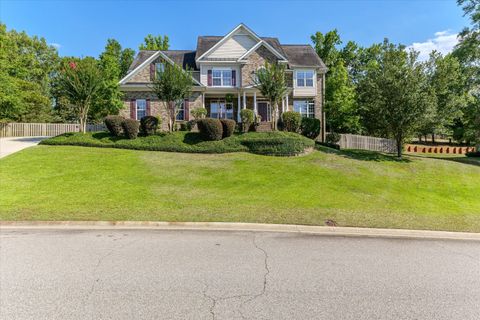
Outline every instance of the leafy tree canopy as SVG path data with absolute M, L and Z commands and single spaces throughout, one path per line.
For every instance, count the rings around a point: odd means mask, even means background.
M 169 39 L 167 35 L 161 36 L 162 35 L 154 36 L 152 34 L 148 34 L 144 39 L 144 43 L 140 44 L 139 49 L 140 50 L 168 50 L 169 48 Z

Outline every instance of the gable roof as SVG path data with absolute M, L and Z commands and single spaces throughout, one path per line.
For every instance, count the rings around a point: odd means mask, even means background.
M 325 65 L 313 48 L 309 45 L 282 45 L 283 51 L 284 51 L 289 62 L 289 65 L 299 67 L 317 67 L 325 70 L 327 69 Z
M 137 56 L 132 63 L 125 77 L 120 80 L 118 84 L 124 84 L 132 77 L 142 69 L 159 57 L 172 64 L 176 64 L 182 67 L 182 69 L 186 69 L 187 65 L 191 70 L 198 70 L 195 63 L 194 59 L 195 55 L 195 51 L 185 50 L 167 50 L 163 51 L 141 50 L 137 55 Z M 199 85 L 203 86 L 199 81 L 192 76 L 194 82 Z

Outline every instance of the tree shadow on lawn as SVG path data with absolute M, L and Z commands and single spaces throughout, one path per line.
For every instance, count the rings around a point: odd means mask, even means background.
M 411 160 L 405 157 L 399 158 L 395 155 L 391 154 L 387 154 L 373 151 L 352 149 L 348 149 L 338 150 L 326 147 L 317 147 L 317 150 L 327 153 L 331 153 L 345 158 L 363 161 L 388 162 L 407 163 L 411 162 Z
M 446 157 L 430 156 L 411 154 L 410 152 L 409 156 L 411 157 L 420 158 L 426 158 L 430 159 L 443 160 L 455 162 L 465 164 L 477 166 L 480 166 L 480 158 L 472 157 L 461 156 L 459 157 Z

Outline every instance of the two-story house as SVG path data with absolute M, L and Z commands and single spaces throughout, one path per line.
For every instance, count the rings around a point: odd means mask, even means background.
M 146 115 L 158 115 L 164 118 L 163 125 L 167 124 L 165 104 L 156 97 L 149 86 L 151 82 L 164 67 L 165 63 L 176 64 L 191 72 L 194 84 L 191 96 L 184 103 L 177 117 L 177 121 L 189 121 L 191 109 L 198 107 L 206 107 L 209 117 L 233 119 L 240 123 L 240 109 L 249 108 L 262 117 L 261 121 L 267 124 L 271 121 L 271 107 L 253 83 L 256 72 L 265 65 L 265 61 L 285 64 L 288 89 L 279 109 L 280 114 L 286 110 L 299 112 L 305 117 L 314 117 L 321 120 L 322 128 L 322 141 L 324 136 L 324 115 L 323 108 L 326 66 L 310 45 L 282 45 L 277 38 L 260 37 L 245 25 L 240 24 L 225 36 L 199 36 L 196 50 L 140 51 L 131 66 L 128 73 L 120 82 L 120 88 L 125 93 L 124 98 L 125 107 L 120 114 L 137 120 Z

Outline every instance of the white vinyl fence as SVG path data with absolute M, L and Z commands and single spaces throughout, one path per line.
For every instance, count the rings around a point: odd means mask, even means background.
M 388 139 L 375 137 L 365 136 L 349 134 L 341 134 L 340 142 L 338 143 L 342 149 L 359 149 L 390 153 L 396 153 L 396 143 L 393 139 Z
M 17 137 L 40 136 L 54 136 L 69 132 L 80 132 L 80 124 L 47 123 L 0 123 L 0 137 Z M 102 124 L 87 124 L 87 131 L 101 131 L 105 130 L 105 126 Z

